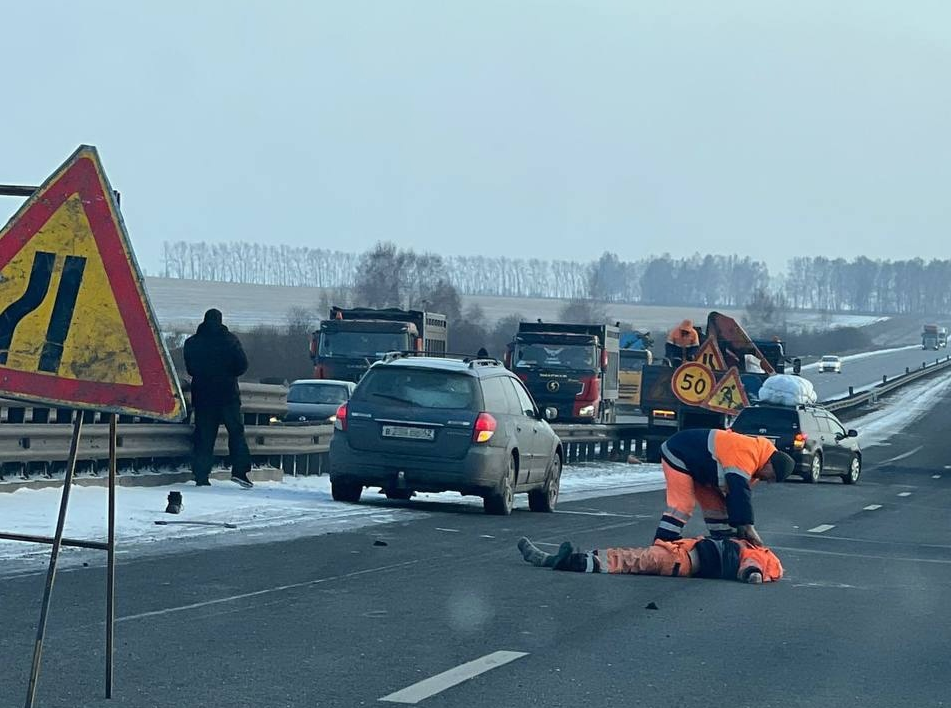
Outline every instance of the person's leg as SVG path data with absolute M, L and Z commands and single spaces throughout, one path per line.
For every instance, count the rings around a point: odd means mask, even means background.
M 602 565 L 596 551 L 586 552 L 576 552 L 570 542 L 563 542 L 555 554 L 549 554 L 538 549 L 527 537 L 522 537 L 517 544 L 525 561 L 539 567 L 548 567 L 557 570 L 580 572 L 602 572 Z
M 698 486 L 695 490 L 695 494 L 701 508 L 710 537 L 717 539 L 731 538 L 736 536 L 736 529 L 729 524 L 725 499 L 719 488 Z
M 239 401 L 221 406 L 222 419 L 228 432 L 228 443 L 232 472 L 232 479 L 240 483 L 244 486 L 252 486 L 248 474 L 251 468 L 251 458 L 245 437 L 244 424 Z
M 693 572 L 689 551 L 678 543 L 656 541 L 653 546 L 642 548 L 617 548 L 599 549 L 596 553 L 602 561 L 603 572 L 623 574 L 639 574 L 677 576 L 691 576 Z
M 218 410 L 214 407 L 201 406 L 195 408 L 194 415 L 193 450 L 193 460 L 192 469 L 196 484 L 201 485 L 207 484 L 214 460 L 214 447 L 219 425 Z
M 667 541 L 675 541 L 681 539 L 683 529 L 692 514 L 696 503 L 696 499 L 693 479 L 688 474 L 679 471 L 670 465 L 666 460 L 662 460 L 662 467 L 666 482 L 666 496 L 667 506 L 655 533 L 655 539 Z

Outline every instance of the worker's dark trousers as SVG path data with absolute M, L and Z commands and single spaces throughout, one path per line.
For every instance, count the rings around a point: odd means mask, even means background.
M 240 401 L 221 405 L 199 406 L 195 408 L 193 473 L 196 481 L 204 481 L 208 479 L 214 462 L 214 448 L 220 424 L 224 424 L 228 433 L 229 456 L 233 473 L 248 472 L 251 468 L 251 457 L 245 438 Z

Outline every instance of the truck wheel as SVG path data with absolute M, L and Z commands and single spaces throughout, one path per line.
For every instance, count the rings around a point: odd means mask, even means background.
M 514 492 L 517 462 L 514 452 L 509 458 L 508 466 L 496 491 L 486 495 L 483 500 L 485 513 L 492 515 L 510 515 L 514 505 Z
M 363 487 L 362 483 L 339 479 L 331 481 L 332 498 L 336 501 L 354 503 L 359 502 L 362 493 Z
M 560 479 L 562 471 L 562 465 L 561 456 L 556 452 L 549 466 L 545 484 L 541 489 L 529 491 L 529 507 L 531 511 L 536 512 L 550 513 L 554 511 L 556 506 L 560 487 Z

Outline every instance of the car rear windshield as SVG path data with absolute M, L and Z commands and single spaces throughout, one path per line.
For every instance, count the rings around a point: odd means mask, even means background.
M 838 361 L 838 357 L 834 356 L 823 356 L 822 359 L 823 362 L 836 362 Z
M 799 424 L 797 411 L 792 409 L 772 408 L 753 408 L 743 409 L 731 427 L 737 432 L 754 433 L 764 428 L 769 432 L 777 432 L 793 430 L 798 430 Z
M 318 384 L 294 384 L 289 388 L 287 399 L 288 403 L 317 404 L 327 404 L 342 403 L 347 400 L 347 387 L 338 385 Z
M 353 394 L 353 400 L 371 402 L 390 402 L 409 406 L 433 409 L 462 409 L 473 410 L 481 406 L 476 379 L 471 376 L 449 372 L 392 366 L 376 366 L 367 373 Z

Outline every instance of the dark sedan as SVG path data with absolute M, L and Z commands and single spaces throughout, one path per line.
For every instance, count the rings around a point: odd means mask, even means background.
M 287 398 L 288 409 L 282 421 L 286 423 L 325 422 L 333 422 L 339 406 L 349 400 L 355 385 L 351 382 L 334 380 L 307 379 L 291 382 Z

